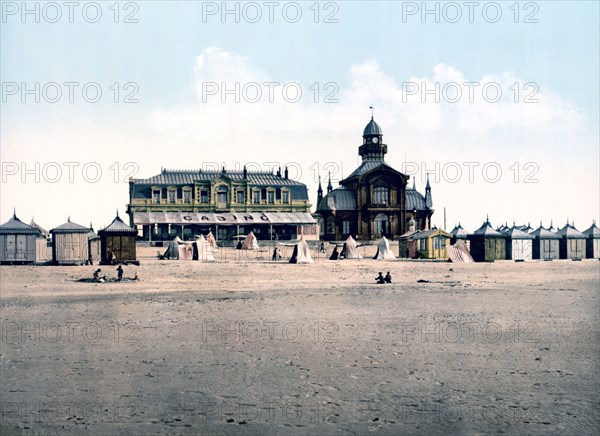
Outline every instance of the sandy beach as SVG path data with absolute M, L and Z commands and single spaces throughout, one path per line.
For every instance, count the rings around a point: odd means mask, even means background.
M 298 265 L 269 261 L 269 252 L 243 259 L 232 249 L 214 263 L 156 260 L 153 248 L 140 249 L 141 266 L 125 266 L 125 278 L 138 274 L 141 280 L 116 283 L 77 283 L 78 278 L 91 277 L 95 267 L 0 266 L 2 321 L 1 358 L 2 434 L 208 434 L 324 435 L 343 434 L 534 434 L 590 435 L 599 433 L 600 262 L 591 260 L 516 263 L 456 264 L 441 262 L 350 260 Z M 391 272 L 395 283 L 377 286 L 373 280 L 379 271 Z M 109 278 L 116 277 L 115 267 L 100 266 Z

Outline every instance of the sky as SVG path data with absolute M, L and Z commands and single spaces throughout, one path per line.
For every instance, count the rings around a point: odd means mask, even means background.
M 2 90 L 0 109 L 0 222 L 8 221 L 15 208 L 18 218 L 50 229 L 70 220 L 97 229 L 110 224 L 117 210 L 125 217 L 129 177 L 147 178 L 167 169 L 240 169 L 245 163 L 251 169 L 268 170 L 288 166 L 291 177 L 307 184 L 311 201 L 315 205 L 318 175 L 331 178 L 334 186 L 358 166 L 362 131 L 373 113 L 388 146 L 386 162 L 409 176 L 421 193 L 429 172 L 435 212 L 431 223 L 445 227 L 450 230 L 458 222 L 472 232 L 488 217 L 494 226 L 511 222 L 563 226 L 568 220 L 582 231 L 600 219 L 599 70 L 599 2 L 593 2 L 288 2 L 1 2 L 0 67 Z

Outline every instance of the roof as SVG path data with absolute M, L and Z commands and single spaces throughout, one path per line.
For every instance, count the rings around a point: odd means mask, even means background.
M 424 239 L 435 236 L 441 235 L 450 238 L 451 234 L 443 230 L 444 229 L 432 228 L 434 229 L 425 230 L 421 231 L 411 237 L 414 239 Z
M 269 172 L 257 172 L 247 171 L 244 179 L 244 171 L 225 171 L 179 170 L 171 170 L 163 169 L 160 174 L 144 179 L 129 179 L 134 185 L 132 193 L 133 198 L 150 198 L 151 194 L 148 188 L 152 186 L 159 186 L 164 187 L 176 185 L 187 185 L 192 186 L 197 182 L 203 183 L 208 183 L 219 177 L 226 177 L 233 181 L 246 181 L 250 186 L 265 187 L 288 187 L 293 198 L 297 199 L 308 200 L 308 194 L 306 185 L 300 182 Z
M 485 221 L 480 228 L 476 230 L 473 234 L 474 235 L 478 235 L 490 237 L 504 237 L 504 235 L 495 230 L 494 230 L 489 221 Z
M 540 225 L 541 226 L 537 229 L 531 232 L 530 234 L 536 238 L 541 239 L 560 239 L 561 237 L 547 229 L 544 228 Z
M 419 210 L 427 210 L 426 201 L 424 196 L 414 189 L 407 188 L 405 192 L 406 199 L 405 206 L 406 211 L 413 211 L 414 209 Z
M 461 239 L 462 238 L 467 238 L 468 232 L 459 224 L 449 233 L 455 238 Z
M 50 233 L 87 233 L 91 230 L 89 227 L 85 227 L 76 223 L 71 222 L 69 217 L 67 222 L 55 228 L 50 230 Z
M 117 215 L 112 222 L 108 226 L 98 232 L 101 233 L 137 233 L 137 230 L 131 227 L 124 223 L 118 215 Z
M 563 237 L 569 239 L 587 239 L 587 235 L 585 235 L 577 230 L 574 226 L 567 224 L 562 228 L 563 229 L 558 230 L 556 234 L 561 237 Z
M 512 239 L 534 239 L 534 236 L 527 233 L 523 231 L 517 226 L 513 226 L 512 228 L 506 228 L 503 232 L 504 234 Z
M 5 223 L 0 226 L 0 234 L 40 234 L 40 231 L 36 228 L 26 224 L 19 220 L 16 216 L 16 214 L 13 214 L 12 218 Z
M 383 135 L 381 127 L 375 122 L 373 118 L 371 118 L 370 122 L 367 124 L 363 132 L 363 136 L 372 135 Z
M 162 224 L 166 223 L 175 224 L 202 224 L 211 225 L 215 224 L 220 225 L 234 224 L 238 225 L 259 224 L 316 224 L 316 221 L 309 212 L 275 212 L 253 213 L 239 212 L 241 213 L 206 213 L 184 212 L 133 212 L 133 218 L 135 225 Z
M 49 234 L 49 232 L 35 222 L 33 218 L 32 219 L 30 225 L 30 226 L 35 228 L 39 231 L 41 235 L 46 236 L 50 235 Z
M 357 210 L 356 198 L 353 190 L 342 186 L 333 190 L 321 199 L 321 200 L 317 206 L 317 211 L 336 210 Z
M 584 234 L 595 239 L 600 237 L 600 228 L 597 227 L 595 223 L 593 223 L 589 228 L 582 232 Z
M 360 176 L 365 174 L 370 171 L 381 166 L 385 166 L 394 171 L 397 171 L 382 160 L 367 160 L 362 162 L 362 164 L 350 174 L 350 175 L 340 182 L 341 183 L 354 177 Z

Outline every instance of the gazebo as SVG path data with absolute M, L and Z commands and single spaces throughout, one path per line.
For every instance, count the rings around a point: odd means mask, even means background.
M 114 264 L 118 263 L 133 264 L 139 265 L 139 261 L 136 260 L 136 242 L 137 230 L 129 226 L 123 222 L 117 213 L 111 224 L 98 232 L 100 238 L 101 250 L 101 264 Z
M 89 231 L 89 228 L 70 221 L 70 216 L 67 222 L 55 228 L 50 230 L 52 237 L 52 263 L 62 265 L 81 265 L 87 263 L 89 255 L 88 239 L 87 235 Z

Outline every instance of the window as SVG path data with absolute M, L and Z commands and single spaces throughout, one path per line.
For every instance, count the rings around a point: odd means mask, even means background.
M 445 238 L 442 236 L 438 236 L 433 239 L 435 249 L 441 249 L 445 248 Z
M 289 204 L 289 192 L 285 191 L 282 191 L 282 195 L 283 201 L 282 199 L 283 204 Z
M 152 199 L 153 197 L 153 203 L 155 204 L 159 204 L 160 202 L 161 191 L 159 190 L 153 190 L 153 194 Z
M 419 250 L 425 250 L 426 248 L 426 240 L 427 239 L 423 238 L 419 240 Z
M 388 225 L 389 223 L 388 218 L 386 214 L 380 213 L 375 218 L 375 234 L 378 235 L 384 235 L 388 233 Z
M 217 195 L 217 207 L 226 207 L 227 203 L 227 188 L 222 186 L 223 187 L 218 188 Z
M 175 204 L 176 202 L 176 191 L 174 190 L 169 190 L 168 193 L 168 202 L 171 204 Z
M 345 236 L 346 235 L 350 234 L 350 221 L 343 221 L 342 224 L 342 232 Z
M 190 204 L 191 202 L 191 191 L 187 190 L 185 191 L 183 191 L 183 195 L 184 203 L 186 204 Z
M 327 217 L 327 233 L 331 235 L 335 234 L 335 220 L 333 217 L 329 217 L 328 219 Z
M 201 203 L 209 203 L 208 192 L 207 190 L 201 190 L 200 193 L 200 199 Z
M 268 191 L 267 195 L 268 199 L 268 203 L 270 204 L 274 204 L 274 191 Z
M 237 193 L 237 203 L 244 204 L 245 202 L 245 192 L 240 190 L 238 190 Z
M 260 191 L 256 190 L 257 191 L 253 191 L 253 203 L 256 204 L 260 204 Z
M 376 187 L 374 191 L 374 204 L 387 205 L 388 203 L 388 189 L 384 187 Z
M 325 228 L 324 221 L 323 219 L 319 217 L 317 220 L 319 228 L 319 232 L 322 237 L 325 233 Z

